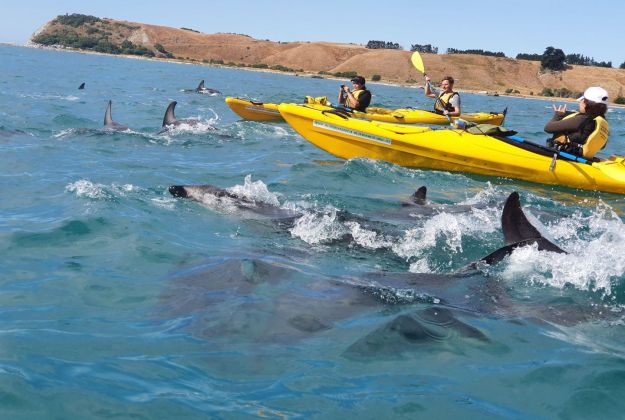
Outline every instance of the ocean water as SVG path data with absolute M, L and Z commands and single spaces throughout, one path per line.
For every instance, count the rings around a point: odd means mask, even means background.
M 305 95 L 335 97 L 339 81 L 94 55 L 0 46 L 0 177 L 3 191 L 0 212 L 0 417 L 16 419 L 49 418 L 225 418 L 624 418 L 625 332 L 622 309 L 625 302 L 625 198 L 497 178 L 410 169 L 364 159 L 341 161 L 310 145 L 287 125 L 242 121 L 224 105 L 224 96 L 240 96 L 268 102 L 301 101 Z M 500 220 L 504 199 L 518 190 L 523 208 L 568 255 L 539 252 L 534 246 L 519 249 L 501 263 L 462 277 L 450 274 L 503 245 Z M 551 115 L 549 101 L 462 94 L 466 111 L 510 110 L 505 125 L 533 141 L 544 141 L 543 125 Z M 204 196 L 201 202 L 174 198 L 166 189 L 173 184 L 212 184 L 297 216 L 278 220 L 225 199 Z M 373 105 L 431 107 L 421 90 L 372 84 Z M 611 138 L 603 156 L 624 151 L 625 109 L 610 109 Z M 201 123 L 158 135 L 167 104 L 175 99 L 178 118 L 197 118 Z M 104 132 L 102 123 L 107 100 L 113 101 L 113 119 L 130 127 L 126 132 Z M 429 205 L 422 208 L 400 206 L 421 185 L 427 186 Z M 186 92 L 202 80 L 223 95 L 210 97 Z

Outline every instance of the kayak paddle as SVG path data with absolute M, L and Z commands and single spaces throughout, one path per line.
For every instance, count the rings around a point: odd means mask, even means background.
M 415 51 L 411 57 L 411 61 L 414 67 L 426 77 L 427 75 L 424 66 L 423 61 L 418 51 Z M 430 81 L 428 79 L 428 83 L 430 91 L 434 92 L 434 89 Z M 444 105 L 438 96 L 436 100 L 444 109 Z M 452 124 L 451 119 L 448 114 L 446 116 L 451 126 Z

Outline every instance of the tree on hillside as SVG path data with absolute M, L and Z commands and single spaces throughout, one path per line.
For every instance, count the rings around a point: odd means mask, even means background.
M 584 56 L 580 54 L 566 54 L 566 64 L 573 64 L 587 66 L 605 67 L 609 68 L 613 66 L 611 61 L 607 62 L 598 62 L 593 58 Z
M 521 53 L 517 54 L 516 59 L 520 59 L 534 61 L 541 61 L 543 57 L 543 55 L 542 54 L 528 53 Z
M 620 64 L 619 68 L 621 69 L 625 69 L 625 62 L 624 62 Z
M 566 69 L 565 61 L 566 57 L 564 53 L 561 49 L 555 48 L 550 46 L 546 48 L 541 61 L 541 68 L 551 70 L 557 71 L 561 71 Z
M 402 49 L 402 48 L 398 43 L 388 42 L 375 40 L 371 40 L 367 43 L 366 48 L 373 49 Z
M 438 47 L 434 47 L 430 44 L 420 45 L 422 44 L 412 44 L 411 47 L 410 51 L 415 52 L 415 51 L 421 53 L 429 53 L 438 54 Z
M 448 48 L 447 50 L 447 54 L 471 54 L 488 56 L 501 57 L 505 57 L 505 54 L 502 52 L 494 52 L 486 50 L 478 49 L 471 49 L 463 50 L 452 48 Z

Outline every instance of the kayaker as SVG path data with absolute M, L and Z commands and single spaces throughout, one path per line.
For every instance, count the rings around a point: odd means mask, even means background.
M 427 97 L 437 98 L 433 109 L 436 113 L 450 117 L 458 117 L 461 113 L 461 106 L 460 97 L 457 92 L 453 91 L 454 81 L 453 77 L 449 76 L 445 76 L 441 82 L 440 86 L 441 90 L 433 88 L 429 77 L 425 76 L 426 83 L 424 92 Z
M 365 88 L 365 78 L 361 76 L 354 76 L 351 80 L 354 89 L 350 91 L 349 87 L 345 85 L 341 85 L 339 92 L 338 100 L 339 104 L 362 112 L 366 112 L 366 108 L 369 106 L 371 99 L 371 92 Z
M 553 106 L 555 116 L 545 125 L 544 130 L 548 133 L 553 134 L 552 138 L 547 141 L 548 145 L 562 151 L 589 159 L 605 146 L 608 136 L 608 124 L 605 118 L 608 101 L 608 92 L 600 87 L 589 87 L 579 99 L 579 112 L 566 111 L 566 105 Z

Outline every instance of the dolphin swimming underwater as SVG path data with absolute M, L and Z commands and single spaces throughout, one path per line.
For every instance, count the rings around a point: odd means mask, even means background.
M 496 264 L 518 247 L 534 244 L 540 249 L 560 253 L 565 251 L 545 238 L 528 219 L 520 205 L 518 193 L 513 192 L 505 203 L 501 218 L 505 246 L 458 271 L 449 274 L 394 272 L 378 272 L 351 277 L 312 273 L 290 265 L 297 258 L 262 254 L 256 258 L 227 258 L 211 262 L 207 265 L 184 270 L 162 297 L 162 310 L 168 316 L 185 316 L 192 320 L 187 327 L 193 334 L 203 338 L 219 338 L 226 335 L 245 342 L 292 342 L 321 334 L 337 338 L 338 329 L 359 328 L 365 331 L 360 337 L 343 340 L 344 350 L 342 356 L 347 358 L 390 357 L 413 351 L 446 351 L 461 354 L 467 346 L 484 351 L 502 346 L 469 321 L 481 315 L 523 325 L 526 321 L 552 324 L 565 327 L 600 319 L 614 319 L 620 316 L 594 301 L 585 291 L 554 288 L 540 288 L 538 297 L 531 300 L 517 297 L 508 284 L 481 272 L 479 264 Z M 171 186 L 170 192 L 173 196 L 194 199 L 204 193 L 242 200 L 238 195 L 214 186 Z M 368 313 L 380 320 L 370 329 L 367 325 L 340 322 Z
M 225 204 L 234 205 L 237 209 L 252 213 L 254 215 L 269 218 L 273 220 L 288 219 L 292 219 L 301 216 L 301 213 L 293 210 L 281 208 L 281 207 L 260 201 L 256 201 L 245 196 L 239 195 L 225 189 L 211 185 L 206 184 L 204 185 L 178 185 L 170 186 L 168 190 L 172 196 L 180 198 L 186 198 L 201 202 L 205 202 L 212 197 L 221 202 L 225 200 Z
M 105 113 L 104 120 L 104 129 L 114 131 L 124 131 L 129 129 L 127 125 L 120 124 L 112 120 L 112 102 L 113 101 L 109 100 Z
M 240 211 L 239 216 L 250 218 L 261 218 L 268 219 L 278 224 L 281 228 L 288 229 L 292 228 L 295 220 L 303 216 L 304 212 L 296 209 L 288 208 L 253 199 L 210 184 L 202 185 L 174 185 L 167 188 L 171 195 L 178 198 L 186 198 L 206 204 L 212 208 L 235 207 Z M 382 231 L 382 226 L 387 230 L 392 229 L 391 225 L 362 217 L 343 210 L 336 210 L 335 219 L 338 223 L 354 222 L 363 227 L 378 233 Z M 348 234 L 338 240 L 348 240 L 351 235 Z

